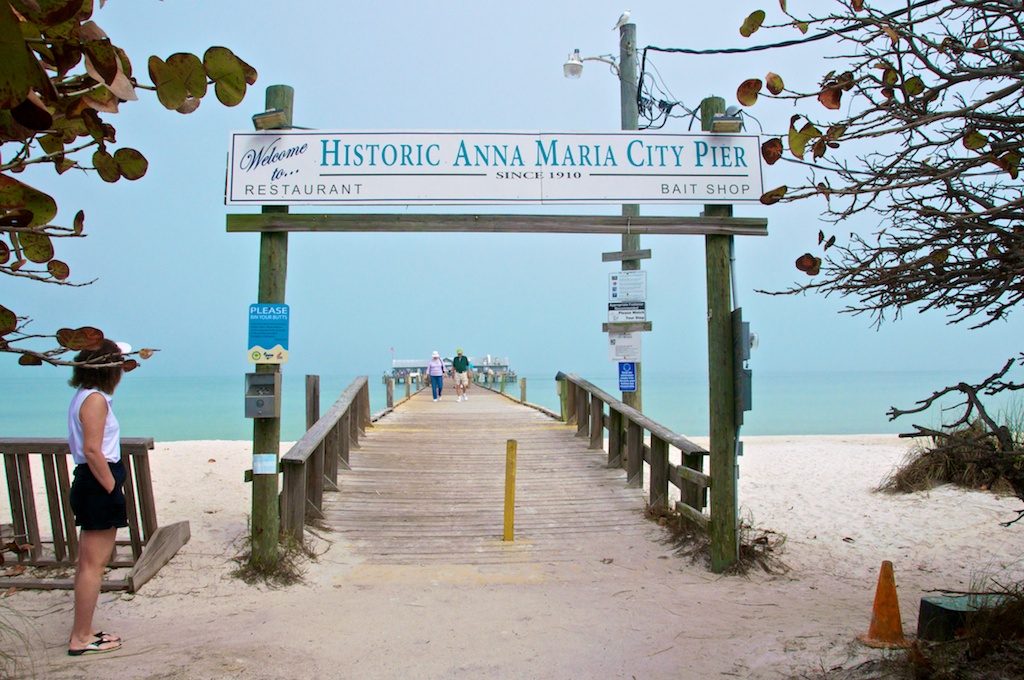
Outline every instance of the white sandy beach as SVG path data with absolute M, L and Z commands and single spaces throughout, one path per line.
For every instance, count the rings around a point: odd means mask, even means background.
M 905 633 L 914 634 L 920 597 L 942 589 L 961 591 L 989 576 L 1004 582 L 1024 578 L 1021 526 L 1000 527 L 1022 504 L 1017 498 L 945 488 L 909 495 L 885 495 L 871 491 L 904 456 L 909 443 L 889 436 L 746 437 L 739 490 L 740 506 L 757 527 L 786 535 L 781 558 L 790 568 L 786 573 L 720 577 L 675 555 L 655 524 L 640 536 L 610 535 L 587 547 L 576 562 L 495 566 L 387 567 L 360 564 L 339 537 L 324 533 L 316 542 L 322 555 L 307 565 L 304 583 L 283 589 L 249 586 L 229 575 L 244 547 L 251 496 L 242 474 L 250 465 L 250 442 L 206 441 L 159 443 L 151 456 L 160 523 L 189 520 L 193 539 L 138 594 L 102 594 L 95 624 L 126 638 L 121 651 L 84 658 L 68 658 L 65 651 L 72 610 L 70 591 L 18 591 L 5 594 L 0 612 L 25 635 L 19 676 L 42 678 L 259 678 L 314 677 L 370 679 L 503 678 L 760 678 L 821 677 L 822 670 L 849 668 L 887 653 L 864 647 L 855 638 L 868 630 L 880 562 L 893 561 Z

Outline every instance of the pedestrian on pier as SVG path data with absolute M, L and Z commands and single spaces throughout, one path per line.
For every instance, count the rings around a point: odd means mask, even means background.
M 445 371 L 444 362 L 440 357 L 438 351 L 433 351 L 431 359 L 427 366 L 427 373 L 430 380 L 433 399 L 435 402 L 440 400 L 443 387 L 443 378 Z
M 455 357 L 452 362 L 452 377 L 454 381 L 457 398 L 457 402 L 461 402 L 464 399 L 468 400 L 468 396 L 466 393 L 469 383 L 469 359 L 463 353 L 463 349 L 458 349 Z

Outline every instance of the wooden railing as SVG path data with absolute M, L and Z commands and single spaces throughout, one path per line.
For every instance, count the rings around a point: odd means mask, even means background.
M 307 431 L 282 458 L 283 485 L 281 497 L 281 515 L 282 533 L 301 542 L 307 517 L 322 518 L 323 494 L 325 490 L 336 491 L 339 466 L 348 469 L 350 448 L 359 448 L 359 438 L 371 423 L 368 377 L 359 376 L 346 388 L 328 411 L 321 417 L 317 417 L 319 409 L 319 376 L 307 376 Z
M 650 465 L 649 503 L 652 508 L 667 507 L 669 503 L 669 484 L 675 485 L 681 498 L 674 508 L 706 528 L 711 518 L 703 511 L 707 506 L 707 491 L 711 484 L 711 478 L 703 472 L 703 460 L 710 452 L 654 421 L 575 374 L 559 373 L 556 377 L 559 383 L 562 421 L 577 424 L 577 436 L 589 437 L 589 448 L 603 450 L 605 429 L 608 433 L 608 465 L 624 467 L 628 486 L 643 487 L 644 462 Z M 682 465 L 670 463 L 669 447 L 680 450 Z M 645 444 L 645 432 L 650 436 L 650 444 Z
M 78 554 L 78 541 L 70 499 L 71 452 L 66 438 L 0 438 L 0 453 L 3 457 L 11 516 L 10 534 L 3 532 L 3 544 L 13 542 L 18 548 L 14 552 L 18 564 L 33 567 L 74 567 Z M 159 570 L 191 537 L 187 521 L 163 527 L 158 527 L 148 452 L 155 447 L 152 438 L 121 438 L 121 455 L 128 473 L 124 486 L 128 519 L 128 538 L 117 540 L 111 566 L 116 568 L 131 567 L 128 577 L 121 581 L 103 580 L 102 590 L 136 590 Z M 56 589 L 73 587 L 73 578 L 0 577 L 0 587 Z M 33 479 L 33 467 L 42 470 L 46 507 L 42 512 L 36 503 L 37 489 Z M 48 523 L 51 536 L 43 536 L 44 528 Z

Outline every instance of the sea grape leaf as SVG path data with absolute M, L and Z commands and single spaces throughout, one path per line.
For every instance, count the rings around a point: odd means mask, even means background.
M 9 210 L 23 209 L 32 213 L 32 221 L 28 226 L 41 226 L 49 223 L 57 215 L 57 208 L 56 203 L 52 197 L 9 176 L 0 174 L 0 210 Z
M 31 22 L 37 25 L 48 26 L 56 26 L 72 19 L 82 10 L 83 0 L 10 0 L 10 4 L 23 16 Z
M 783 79 L 777 74 L 773 72 L 769 72 L 766 77 L 765 81 L 768 89 L 771 94 L 776 95 L 780 94 L 784 89 Z
M 98 348 L 104 339 L 104 334 L 99 329 L 92 327 L 81 327 L 77 329 L 62 328 L 58 330 L 56 334 L 56 338 L 59 344 L 64 347 L 73 351 L 79 351 L 87 349 L 94 349 Z
M 246 70 L 243 62 L 239 59 L 227 48 L 215 46 L 208 49 L 204 54 L 203 61 L 207 76 L 214 82 L 216 96 L 219 101 L 226 106 L 233 107 L 240 103 L 244 97 L 246 89 Z
M 76 235 L 81 235 L 84 230 L 84 211 L 80 210 L 76 214 L 73 223 L 73 230 Z
M 910 96 L 916 96 L 921 94 L 926 89 L 923 80 L 918 76 L 913 76 L 904 82 L 903 89 L 906 94 Z
M 68 265 L 62 261 L 58 260 L 50 260 L 47 264 L 47 269 L 50 275 L 55 279 L 61 281 L 66 280 L 70 275 L 70 269 Z
M 749 37 L 759 29 L 765 20 L 766 15 L 763 10 L 756 10 L 747 17 L 740 28 L 740 32 L 743 37 Z
M 113 160 L 115 161 L 120 174 L 128 180 L 138 180 L 146 174 L 148 167 L 148 162 L 144 156 L 137 150 L 129 148 L 120 148 L 113 155 Z
M 782 157 L 783 153 L 783 147 L 781 139 L 774 138 L 768 140 L 761 145 L 762 156 L 769 165 L 772 165 Z
M 201 99 L 206 94 L 208 85 L 206 72 L 202 63 L 196 55 L 189 53 L 174 53 L 167 59 L 166 65 L 183 84 L 188 96 Z
M 53 124 L 53 117 L 34 93 L 30 92 L 26 99 L 17 106 L 11 109 L 11 114 L 18 123 L 31 130 L 36 131 L 40 131 L 49 130 Z
M 9 3 L 0 3 L 0 61 L 4 66 L 0 71 L 0 109 L 7 110 L 13 108 L 25 99 L 33 83 L 36 60 L 27 47 L 18 20 Z
M 16 330 L 17 326 L 17 318 L 14 312 L 1 305 L 0 306 L 0 336 L 8 334 Z
M 779 202 L 785 195 L 788 190 L 787 185 L 783 185 L 767 192 L 760 197 L 760 202 L 765 205 L 771 205 Z
M 10 248 L 5 241 L 0 241 L 0 265 L 6 264 L 10 258 Z
M 824 107 L 830 110 L 838 110 L 841 105 L 842 90 L 836 86 L 825 90 L 818 94 L 818 100 Z
M 187 96 L 187 90 L 185 84 L 169 66 L 160 58 L 154 55 L 148 59 L 149 76 L 156 88 L 158 100 L 167 109 L 174 110 L 184 102 Z
M 111 155 L 106 150 L 100 149 L 95 152 L 92 159 L 94 167 L 102 179 L 109 183 L 115 183 L 120 179 L 121 173 L 117 163 Z
M 39 357 L 32 355 L 28 355 L 24 354 L 19 357 L 18 364 L 24 366 L 41 366 L 43 362 Z
M 116 51 L 108 39 L 84 41 L 82 46 L 84 51 L 97 75 L 99 81 L 105 84 L 112 83 L 119 71 L 118 58 Z
M 36 263 L 44 263 L 50 261 L 54 255 L 54 250 L 51 240 L 47 234 L 40 232 L 27 231 L 19 233 L 19 240 L 24 256 L 30 261 Z
M 762 87 L 762 81 L 759 79 L 747 79 L 741 83 L 737 91 L 737 101 L 744 106 L 752 106 L 756 103 L 758 95 Z
M 989 140 L 985 135 L 972 128 L 968 128 L 965 132 L 962 142 L 964 147 L 970 150 L 977 150 L 986 146 Z

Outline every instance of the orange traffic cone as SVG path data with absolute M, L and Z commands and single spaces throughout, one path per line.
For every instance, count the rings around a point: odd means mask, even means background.
M 909 646 L 909 642 L 904 638 L 894 578 L 893 565 L 891 561 L 885 560 L 882 564 L 879 576 L 868 635 L 857 636 L 859 640 L 870 647 L 879 648 L 903 648 Z

